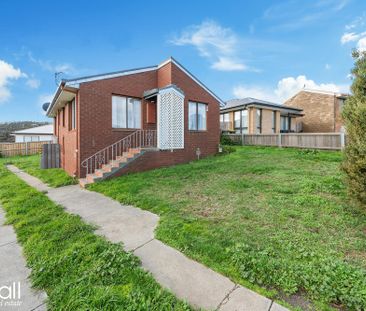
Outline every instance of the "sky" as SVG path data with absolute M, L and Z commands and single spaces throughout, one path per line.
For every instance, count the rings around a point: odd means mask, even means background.
M 350 71 L 353 65 L 352 49 L 366 50 L 366 2 L 362 0 L 339 0 L 233 1 L 229 0 L 191 1 L 119 1 L 107 0 L 51 1 L 1 0 L 0 5 L 0 122 L 25 120 L 48 121 L 41 108 L 42 104 L 51 100 L 60 78 L 70 78 L 147 66 L 155 65 L 172 56 L 224 100 L 235 98 L 252 97 L 282 103 L 304 87 L 308 88 L 348 93 L 351 82 Z M 55 72 L 61 72 L 55 81 Z

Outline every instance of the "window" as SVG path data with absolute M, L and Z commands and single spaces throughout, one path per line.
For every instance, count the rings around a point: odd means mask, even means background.
M 262 132 L 262 109 L 256 109 L 256 133 L 259 134 Z
M 241 111 L 235 111 L 234 116 L 234 126 L 235 130 L 238 129 L 242 128 L 241 127 Z
M 76 127 L 76 104 L 75 99 L 71 102 L 70 115 L 70 119 L 71 119 L 70 121 L 71 129 L 75 129 Z
M 141 101 L 137 99 L 120 96 L 112 96 L 112 128 L 141 128 Z
M 342 98 L 338 98 L 339 111 L 341 112 L 343 109 L 345 101 L 346 100 Z
M 207 129 L 207 119 L 206 115 L 207 105 L 202 103 L 190 102 L 189 103 L 189 130 L 195 130 L 202 131 Z
M 281 132 L 288 132 L 289 130 L 289 117 L 287 116 L 281 116 Z
M 223 123 L 224 121 L 224 115 L 222 114 L 220 114 L 220 123 Z
M 26 142 L 36 142 L 40 141 L 40 137 L 38 136 L 30 136 L 26 135 L 24 136 L 23 137 L 23 141 Z
M 234 121 L 235 133 L 239 133 L 237 134 L 244 133 L 248 133 L 248 111 L 246 110 L 241 110 L 239 111 L 235 111 L 234 116 Z
M 247 134 L 248 132 L 248 110 L 242 110 L 241 113 L 242 120 L 241 124 L 242 128 L 242 133 Z
M 276 111 L 272 111 L 272 133 L 276 133 L 276 121 L 277 123 L 276 118 Z
M 230 121 L 230 117 L 229 113 L 225 113 L 224 116 L 224 122 L 229 122 Z
M 62 126 L 65 127 L 65 107 L 63 107 L 62 110 Z

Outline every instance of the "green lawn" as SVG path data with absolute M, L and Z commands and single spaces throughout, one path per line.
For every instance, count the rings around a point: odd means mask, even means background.
M 90 189 L 103 193 L 122 202 L 147 209 L 162 216 L 157 232 L 157 237 L 195 259 L 228 276 L 235 281 L 272 297 L 285 300 L 293 305 L 305 308 L 309 301 L 318 309 L 337 307 L 362 310 L 366 308 L 366 213 L 348 200 L 339 167 L 342 155 L 338 152 L 310 152 L 288 149 L 249 147 L 237 147 L 237 151 L 228 155 L 213 157 L 187 164 L 148 172 L 128 175 L 92 185 Z
M 30 187 L 6 169 L 3 164 L 9 159 L 0 159 L 0 202 L 5 209 L 8 222 L 15 227 L 18 240 L 22 245 L 28 266 L 32 269 L 31 279 L 34 286 L 47 292 L 48 296 L 47 306 L 49 310 L 143 310 L 190 310 L 189 306 L 179 300 L 158 285 L 154 279 L 141 268 L 138 259 L 130 253 L 124 252 L 120 245 L 110 243 L 93 233 L 94 228 L 82 222 L 79 217 L 66 213 L 61 206 L 57 206 L 43 194 Z M 23 158 L 25 167 L 30 167 L 25 162 L 31 159 L 32 163 L 37 161 L 31 157 Z M 22 161 L 16 161 L 17 166 Z M 52 178 L 47 180 L 56 180 Z
M 60 169 L 40 169 L 40 155 L 33 155 L 31 156 L 24 156 L 4 158 L 1 160 L 4 162 L 13 164 L 19 168 L 32 175 L 37 177 L 47 184 L 52 187 L 57 187 L 69 185 L 78 183 L 76 179 L 69 176 L 64 170 Z

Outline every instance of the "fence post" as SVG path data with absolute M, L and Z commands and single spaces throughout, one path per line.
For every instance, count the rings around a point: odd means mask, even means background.
M 28 155 L 28 142 L 26 142 L 25 155 Z
M 244 135 L 242 132 L 241 139 L 242 137 L 241 141 L 241 145 L 244 145 Z
M 282 146 L 282 136 L 280 132 L 278 135 L 278 147 L 281 148 Z
M 345 134 L 346 133 L 342 132 L 340 134 L 340 139 L 341 149 L 343 150 L 345 146 Z

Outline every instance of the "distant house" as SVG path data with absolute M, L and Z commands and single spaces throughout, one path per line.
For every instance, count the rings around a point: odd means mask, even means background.
M 212 91 L 172 57 L 158 65 L 62 81 L 47 111 L 48 116 L 54 118 L 55 131 L 61 151 L 61 166 L 71 175 L 87 178 L 80 181 L 82 185 L 130 172 L 142 171 L 186 162 L 202 157 L 215 154 L 218 150 L 220 136 L 219 123 L 220 105 L 225 104 Z
M 291 107 L 248 97 L 248 98 L 228 100 L 225 106 L 221 108 L 220 115 L 220 122 L 221 130 L 225 132 L 231 132 L 241 134 L 261 134 L 297 132 L 301 132 L 301 125 L 298 121 L 299 118 L 303 116 L 302 109 L 300 108 Z
M 339 132 L 344 130 L 341 115 L 342 108 L 346 99 L 350 95 L 346 94 L 315 90 L 305 89 L 299 92 L 291 98 L 286 101 L 285 105 L 295 108 L 303 109 L 304 115 L 300 119 L 303 124 L 303 132 Z
M 15 138 L 15 142 L 30 142 L 49 141 L 53 141 L 54 139 L 53 130 L 53 126 L 54 125 L 50 124 L 49 125 L 45 125 L 31 128 L 12 132 L 11 135 L 16 137 Z

